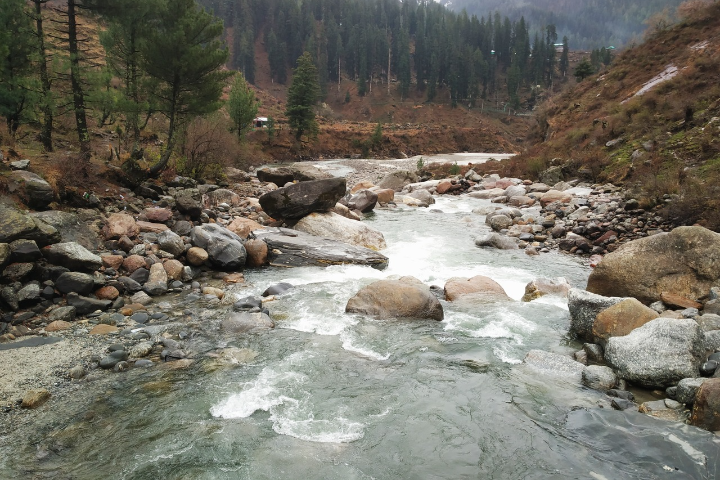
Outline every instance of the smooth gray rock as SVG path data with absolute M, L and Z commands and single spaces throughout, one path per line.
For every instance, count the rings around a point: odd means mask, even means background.
M 496 232 L 502 230 L 507 229 L 513 225 L 512 219 L 508 216 L 501 214 L 499 215 L 494 215 L 489 217 L 488 223 L 492 229 Z
M 533 369 L 545 375 L 556 377 L 575 384 L 581 384 L 583 372 L 586 367 L 568 356 L 558 354 L 539 350 L 530 350 L 522 362 Z
M 118 278 L 118 282 L 120 282 L 128 292 L 133 293 L 142 290 L 142 286 L 139 282 L 129 277 L 124 276 Z
M 202 213 L 202 205 L 200 199 L 200 193 L 195 189 L 187 189 L 182 191 L 175 197 L 177 210 L 193 219 L 198 219 Z
M 185 244 L 180 236 L 171 230 L 167 230 L 158 234 L 157 242 L 161 249 L 177 257 L 184 253 L 185 249 Z
M 698 390 L 707 379 L 705 378 L 686 378 L 679 381 L 676 389 L 675 398 L 679 403 L 687 405 L 693 403 Z
M 406 194 L 405 196 L 417 199 L 426 204 L 429 205 L 435 204 L 435 199 L 429 191 L 424 189 L 418 189 Z
M 65 243 L 59 243 L 42 248 L 42 253 L 49 262 L 74 270 L 94 271 L 102 268 L 102 260 L 99 256 L 92 253 L 81 245 L 75 242 L 69 242 Z
M 592 327 L 596 317 L 599 312 L 626 299 L 619 297 L 605 297 L 588 292 L 580 289 L 572 288 L 568 294 L 568 306 L 570 313 L 570 327 L 569 332 L 584 340 L 593 341 Z
M 194 228 L 191 233 L 191 240 L 193 245 L 202 248 L 207 251 L 211 263 L 217 268 L 227 270 L 239 269 L 245 265 L 247 254 L 241 238 L 231 231 L 216 224 L 206 224 Z
M 475 238 L 475 245 L 479 247 L 489 247 L 506 250 L 514 250 L 519 248 L 515 239 L 510 237 L 505 236 L 495 232 Z
M 63 272 L 57 279 L 55 283 L 55 288 L 62 293 L 66 294 L 72 292 L 82 295 L 90 294 L 93 290 L 94 286 L 94 279 L 92 275 L 79 272 Z
M 41 289 L 39 284 L 34 282 L 26 285 L 17 292 L 17 297 L 19 302 L 36 302 L 41 299 L 40 297 Z
M 76 312 L 76 308 L 72 306 L 63 306 L 52 310 L 48 316 L 48 323 L 56 321 L 62 321 L 71 322 L 75 320 Z
M 238 312 L 230 315 L 221 323 L 221 330 L 230 333 L 245 333 L 257 330 L 265 330 L 274 328 L 274 323 L 267 314 L 260 312 Z
M 684 378 L 699 377 L 699 366 L 705 359 L 705 339 L 702 330 L 695 320 L 683 319 L 657 318 L 634 330 L 626 336 L 609 338 L 604 356 L 608 364 L 615 369 L 620 377 L 635 384 L 650 388 L 659 387 L 664 388 L 673 384 Z
M 346 178 L 332 178 L 328 179 L 311 181 L 294 184 L 266 193 L 259 198 L 260 205 L 267 214 L 276 219 L 298 219 L 314 212 L 322 212 L 331 210 L 346 193 Z
M 583 385 L 592 389 L 604 391 L 614 388 L 617 384 L 618 378 L 611 368 L 605 366 L 595 365 L 590 365 L 583 370 L 582 379 Z
M 69 306 L 75 307 L 77 315 L 85 315 L 93 312 L 97 310 L 107 310 L 113 303 L 109 300 L 101 300 L 93 298 L 81 296 L 74 292 L 67 294 L 67 302 Z
M 369 265 L 383 270 L 388 265 L 388 258 L 381 254 L 370 249 L 351 245 L 328 239 L 318 237 L 298 231 L 282 228 L 269 228 L 254 231 L 252 235 L 268 244 L 269 264 L 289 267 L 308 266 L 325 266 L 329 265 L 354 264 Z

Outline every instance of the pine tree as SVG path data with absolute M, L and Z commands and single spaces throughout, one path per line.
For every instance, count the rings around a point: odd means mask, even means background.
M 220 71 L 229 56 L 221 41 L 222 24 L 191 0 L 163 0 L 161 11 L 141 49 L 144 70 L 160 83 L 156 93 L 159 103 L 158 109 L 169 118 L 168 136 L 166 150 L 160 160 L 150 168 L 149 175 L 156 176 L 166 168 L 175 145 L 175 136 L 180 124 L 189 118 L 218 110 L 225 80 L 232 73 Z
M 569 56 L 568 37 L 564 35 L 563 40 L 563 47 L 559 65 L 559 69 L 562 76 L 565 77 L 569 66 Z
M 288 91 L 288 96 L 286 113 L 290 127 L 294 130 L 297 142 L 305 134 L 313 138 L 317 136 L 318 126 L 315 117 L 314 107 L 318 100 L 320 92 L 318 82 L 317 68 L 313 63 L 310 53 L 306 52 L 298 58 L 291 85 Z
M 231 88 L 227 105 L 228 111 L 237 132 L 238 137 L 241 141 L 250 126 L 258 111 L 258 103 L 255 99 L 255 93 L 249 86 L 242 75 L 238 72 Z
M 32 79 L 33 58 L 36 48 L 30 20 L 26 13 L 26 2 L 22 0 L 7 0 L 4 6 L 0 11 L 0 113 L 6 120 L 9 132 L 14 136 L 20 125 L 29 120 L 29 114 L 32 110 L 35 99 L 33 95 Z
M 40 140 L 46 152 L 53 151 L 52 137 L 54 121 L 54 103 L 51 88 L 51 81 L 48 66 L 48 57 L 45 44 L 44 21 L 42 13 L 42 5 L 50 0 L 32 0 L 34 7 L 34 11 L 32 17 L 35 22 L 35 32 L 37 59 L 37 66 L 40 79 L 40 92 L 39 106 L 42 113 L 40 124 L 41 122 Z
M 574 75 L 578 81 L 581 81 L 595 72 L 591 63 L 587 58 L 583 58 L 581 62 L 577 66 L 575 70 Z

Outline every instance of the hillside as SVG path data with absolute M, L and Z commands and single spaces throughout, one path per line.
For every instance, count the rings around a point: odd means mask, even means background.
M 635 196 L 644 208 L 656 208 L 676 224 L 700 223 L 716 230 L 720 229 L 720 212 L 717 207 L 720 175 L 720 4 L 715 2 L 705 8 L 691 12 L 688 18 L 673 27 L 655 32 L 644 44 L 623 51 L 607 71 L 588 78 L 549 102 L 538 117 L 531 138 L 537 143 L 506 168 L 524 169 L 539 175 L 548 167 L 561 168 L 566 178 L 578 176 L 597 182 L 609 181 L 626 184 L 629 195 Z
M 489 13 L 497 11 L 515 20 L 523 16 L 533 28 L 541 28 L 549 24 L 555 24 L 560 38 L 566 35 L 572 48 L 589 49 L 612 45 L 619 47 L 626 45 L 641 37 L 646 28 L 646 22 L 655 14 L 667 8 L 672 12 L 683 0 L 647 0 L 641 1 L 623 0 L 481 0 L 444 0 L 440 2 L 459 13 L 464 9 L 471 15 L 488 17 Z

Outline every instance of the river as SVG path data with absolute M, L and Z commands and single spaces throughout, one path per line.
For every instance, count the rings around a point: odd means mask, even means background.
M 102 388 L 87 386 L 90 397 L 37 414 L 40 425 L 25 437 L 0 449 L 0 478 L 135 479 L 592 479 L 717 478 L 720 447 L 714 435 L 695 428 L 661 421 L 635 412 L 613 411 L 603 394 L 535 373 L 520 362 L 531 348 L 570 354 L 582 346 L 566 336 L 570 318 L 564 299 L 546 297 L 528 304 L 520 301 L 526 283 L 537 277 L 565 277 L 573 286 L 584 287 L 590 269 L 581 258 L 557 253 L 529 256 L 523 252 L 475 248 L 472 236 L 487 231 L 483 216 L 471 212 L 489 202 L 465 197 L 441 197 L 430 209 L 379 209 L 365 221 L 385 234 L 390 267 L 385 272 L 358 266 L 245 271 L 247 285 L 233 288 L 236 296 L 256 295 L 275 282 L 288 282 L 296 287 L 268 305 L 277 325 L 273 331 L 234 337 L 220 335 L 216 324 L 229 310 L 175 298 L 176 306 L 190 314 L 183 329 L 185 348 L 195 353 L 196 361 L 186 369 L 149 368 L 111 375 Z M 384 321 L 343 313 L 347 300 L 365 284 L 393 275 L 412 275 L 428 284 L 442 286 L 449 277 L 487 275 L 500 283 L 514 300 L 468 309 L 444 301 L 445 321 Z M 219 351 L 232 352 L 237 362 L 229 364 L 216 357 Z

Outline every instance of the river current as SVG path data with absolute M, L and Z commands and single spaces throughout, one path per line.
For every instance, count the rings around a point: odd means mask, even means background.
M 471 211 L 489 202 L 460 196 L 439 198 L 430 209 L 405 208 L 379 209 L 364 221 L 385 234 L 389 267 L 384 271 L 358 266 L 289 269 L 271 268 L 245 272 L 247 283 L 231 292 L 237 296 L 257 295 L 273 283 L 288 282 L 295 288 L 268 305 L 277 327 L 271 331 L 234 337 L 219 334 L 216 320 L 228 314 L 228 307 L 211 308 L 177 298 L 178 306 L 193 313 L 186 346 L 197 358 L 187 369 L 139 368 L 117 375 L 91 399 L 45 414 L 44 425 L 20 442 L 2 449 L 1 478 L 144 479 L 639 479 L 712 479 L 717 477 L 720 446 L 714 434 L 638 414 L 611 410 L 603 394 L 539 374 L 520 363 L 531 348 L 570 354 L 582 346 L 567 337 L 569 316 L 565 299 L 548 297 L 529 303 L 519 301 L 528 282 L 538 277 L 565 277 L 573 286 L 584 287 L 590 270 L 580 258 L 557 253 L 528 256 L 521 250 L 509 251 L 476 248 L 472 237 L 488 232 L 483 216 Z M 501 284 L 513 301 L 464 308 L 444 301 L 445 321 L 381 320 L 343 313 L 347 300 L 365 284 L 394 275 L 412 275 L 430 285 L 443 286 L 448 278 L 487 275 Z

